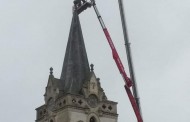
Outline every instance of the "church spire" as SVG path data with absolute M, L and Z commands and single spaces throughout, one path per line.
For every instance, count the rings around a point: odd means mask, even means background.
M 67 45 L 65 56 L 62 69 L 61 78 L 60 77 L 63 87 L 63 91 L 66 93 L 79 94 L 85 81 L 86 81 L 89 75 L 90 71 L 88 60 L 85 47 L 84 41 L 83 37 L 80 23 L 78 15 L 76 12 L 74 12 L 70 29 L 70 32 Z

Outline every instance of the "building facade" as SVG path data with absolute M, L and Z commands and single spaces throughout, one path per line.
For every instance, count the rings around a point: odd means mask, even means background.
M 74 10 L 70 30 L 63 66 L 61 75 L 60 79 L 54 77 L 53 72 L 53 68 L 50 68 L 50 73 L 47 85 L 44 96 L 45 101 L 44 105 L 40 106 L 41 107 L 36 108 L 36 122 L 117 122 L 117 116 L 118 118 L 117 109 L 117 103 L 112 101 L 108 100 L 102 88 L 100 83 L 100 79 L 96 77 L 92 63 L 89 67 L 87 55 L 79 19 L 78 15 Z

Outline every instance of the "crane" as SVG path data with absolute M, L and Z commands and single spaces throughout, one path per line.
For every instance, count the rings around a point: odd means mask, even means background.
M 79 14 L 88 8 L 92 6 L 93 6 L 94 9 L 101 26 L 106 37 L 112 51 L 113 59 L 114 59 L 119 71 L 123 78 L 125 83 L 124 87 L 128 96 L 132 106 L 138 122 L 143 122 L 143 120 L 141 116 L 140 111 L 137 104 L 135 99 L 130 89 L 131 86 L 133 85 L 131 80 L 127 75 L 124 68 L 120 58 L 115 47 L 108 30 L 105 25 L 103 20 L 98 10 L 96 5 L 95 0 L 90 0 L 90 2 L 89 2 L 85 0 L 75 0 L 74 3 L 74 8 L 78 13 Z
M 138 107 L 141 114 L 141 116 L 142 116 L 140 104 L 140 101 L 138 93 L 136 81 L 135 74 L 133 66 L 133 64 L 131 50 L 129 41 L 127 31 L 127 27 L 125 17 L 124 11 L 123 0 L 118 0 L 120 12 L 122 25 L 124 38 L 126 50 L 128 62 L 129 69 L 130 75 L 130 77 L 133 83 L 132 90 L 133 88 L 133 94 Z

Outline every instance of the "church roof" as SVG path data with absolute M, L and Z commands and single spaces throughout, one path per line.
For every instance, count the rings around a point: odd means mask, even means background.
M 89 76 L 90 70 L 87 55 L 84 42 L 83 36 L 79 19 L 78 14 L 75 12 L 74 11 L 70 30 L 70 32 L 67 45 L 65 56 L 62 69 L 61 78 L 60 77 L 62 84 L 64 93 L 66 93 L 79 94 L 85 81 L 86 81 Z

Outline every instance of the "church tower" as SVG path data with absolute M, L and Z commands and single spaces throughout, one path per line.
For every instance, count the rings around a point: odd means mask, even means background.
M 50 68 L 50 73 L 47 85 L 44 96 L 45 104 L 41 106 L 36 109 L 37 114 L 36 118 L 36 122 L 117 122 L 117 116 L 118 118 L 117 109 L 117 103 L 112 101 L 108 100 L 105 94 L 103 89 L 101 87 L 99 78 L 97 78 L 94 72 L 94 69 L 92 63 L 89 68 L 89 65 L 87 55 L 84 42 L 80 23 L 78 15 L 75 11 L 73 14 L 73 16 L 67 45 L 61 76 L 59 80 L 53 76 L 53 68 Z

